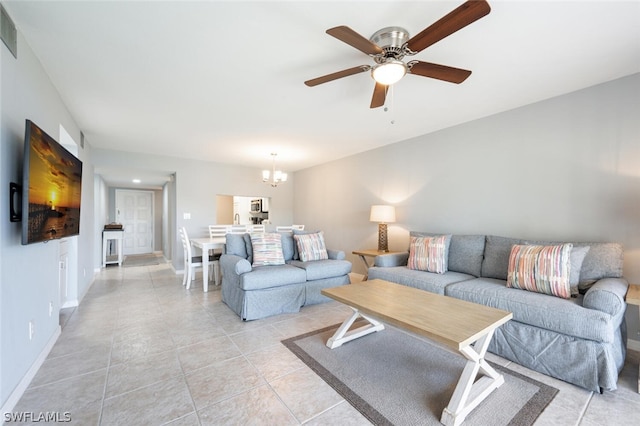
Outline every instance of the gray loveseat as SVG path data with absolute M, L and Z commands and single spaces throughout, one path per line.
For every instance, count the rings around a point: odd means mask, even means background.
M 349 274 L 352 268 L 351 262 L 346 261 L 344 251 L 327 250 L 328 260 L 300 261 L 292 232 L 281 232 L 284 265 L 253 266 L 253 249 L 250 234 L 226 234 L 226 249 L 220 260 L 222 276 L 222 299 L 242 320 L 253 320 L 284 313 L 298 312 L 302 306 L 325 302 L 332 300 L 320 294 L 321 289 L 350 284 Z
M 513 319 L 498 329 L 489 347 L 489 351 L 534 370 L 593 391 L 616 390 L 619 373 L 624 363 L 626 350 L 625 295 L 629 284 L 622 276 L 623 251 L 619 243 L 574 243 L 574 249 L 583 246 L 590 246 L 579 271 L 580 295 L 568 299 L 507 287 L 506 283 L 510 251 L 513 244 L 554 244 L 494 236 L 474 235 L 453 235 L 450 241 L 448 256 L 448 271 L 440 274 L 409 269 L 406 264 L 410 253 L 393 254 L 377 256 L 374 265 L 368 271 L 369 279 L 381 279 L 513 312 Z M 411 232 L 411 236 L 432 236 L 437 234 Z

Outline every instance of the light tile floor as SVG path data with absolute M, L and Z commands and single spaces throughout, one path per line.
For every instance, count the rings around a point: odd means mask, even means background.
M 61 315 L 62 333 L 50 354 L 15 408 L 14 412 L 50 413 L 70 413 L 73 425 L 95 425 L 366 425 L 371 424 L 280 343 L 282 339 L 340 322 L 350 313 L 349 309 L 335 302 L 303 308 L 299 314 L 283 315 L 245 323 L 221 302 L 219 287 L 212 286 L 206 294 L 197 283 L 186 291 L 168 264 L 128 267 L 111 266 L 101 271 L 80 306 Z M 558 388 L 560 392 L 539 418 L 535 425 L 637 425 L 640 417 L 640 394 L 636 393 L 638 368 L 637 353 L 629 358 L 621 375 L 618 391 L 595 394 L 512 364 L 511 368 Z M 506 365 L 509 361 L 493 356 L 491 360 Z

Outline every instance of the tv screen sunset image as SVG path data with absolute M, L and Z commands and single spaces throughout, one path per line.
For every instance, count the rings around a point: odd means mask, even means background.
M 73 155 L 52 139 L 36 126 L 32 124 L 29 141 L 29 187 L 28 191 L 29 213 L 29 242 L 61 238 L 68 235 L 75 235 L 79 233 L 82 170 L 82 163 Z

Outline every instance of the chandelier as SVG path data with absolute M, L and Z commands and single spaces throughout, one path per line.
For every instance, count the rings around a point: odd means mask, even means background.
M 264 183 L 268 183 L 273 187 L 277 187 L 279 184 L 287 181 L 287 173 L 285 173 L 280 170 L 276 170 L 275 164 L 275 160 L 278 153 L 271 153 L 272 159 L 272 170 L 262 170 L 262 179 Z

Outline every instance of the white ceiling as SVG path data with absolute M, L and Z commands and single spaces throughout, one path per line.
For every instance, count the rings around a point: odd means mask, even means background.
M 41 62 L 89 142 L 96 147 L 263 167 L 270 164 L 270 152 L 278 152 L 278 167 L 291 172 L 625 76 L 640 72 L 640 1 L 489 1 L 493 11 L 487 16 L 435 44 L 412 58 L 472 70 L 472 76 L 460 85 L 409 75 L 397 83 L 387 99 L 388 110 L 368 108 L 374 85 L 367 72 L 311 88 L 302 84 L 305 80 L 358 65 L 374 63 L 366 55 L 324 33 L 326 29 L 339 25 L 349 26 L 367 38 L 383 26 L 404 26 L 413 36 L 464 2 L 462 1 L 200 1 L 1 1 Z M 101 171 L 109 182 L 110 171 Z

